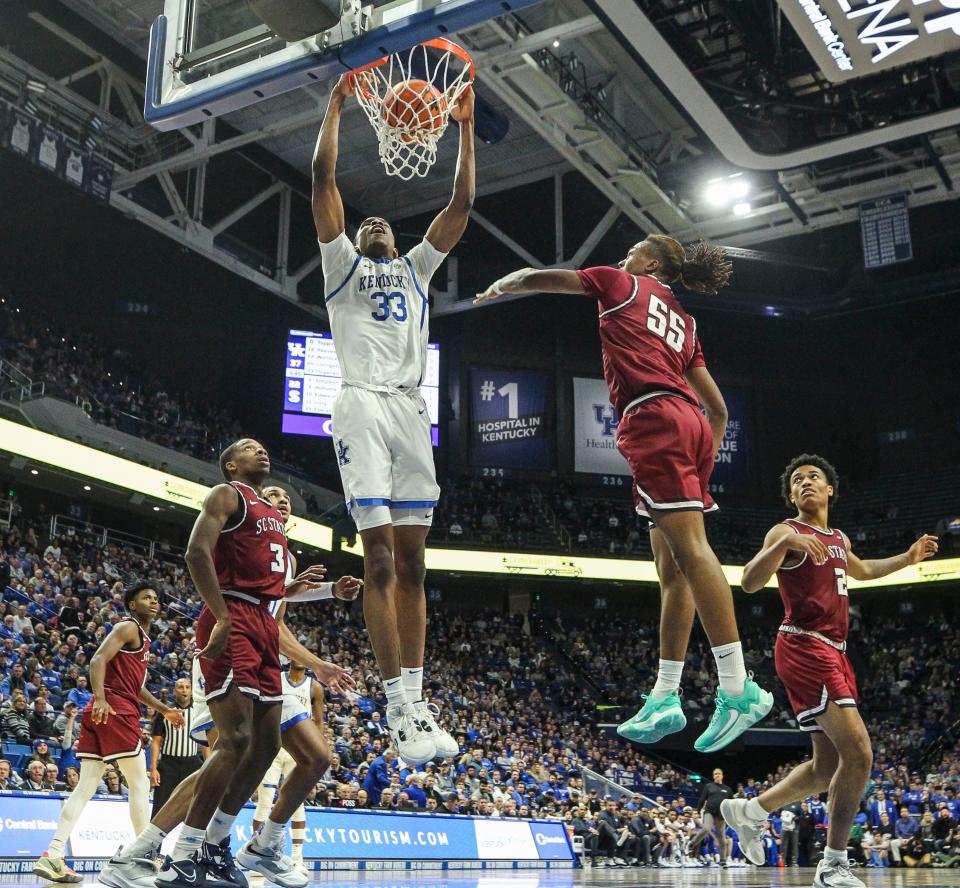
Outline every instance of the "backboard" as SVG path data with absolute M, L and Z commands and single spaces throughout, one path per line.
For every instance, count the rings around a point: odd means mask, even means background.
M 393 0 L 373 6 L 358 0 L 342 0 L 343 13 L 339 23 L 327 31 L 293 43 L 284 42 L 256 17 L 247 0 L 165 0 L 164 12 L 151 26 L 144 117 L 155 128 L 166 131 L 201 122 L 293 89 L 316 83 L 432 38 L 450 35 L 501 15 L 534 5 L 542 0 Z

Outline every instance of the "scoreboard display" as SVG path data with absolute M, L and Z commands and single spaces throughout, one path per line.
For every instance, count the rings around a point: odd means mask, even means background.
M 287 337 L 282 428 L 283 433 L 331 437 L 333 406 L 340 388 L 342 378 L 331 334 L 291 329 Z M 425 374 L 421 390 L 430 417 L 433 445 L 438 447 L 439 439 L 438 425 L 439 409 L 440 349 L 438 344 L 429 342 Z

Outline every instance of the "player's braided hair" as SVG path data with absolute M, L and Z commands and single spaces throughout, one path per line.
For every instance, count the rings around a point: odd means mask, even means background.
M 732 275 L 732 263 L 727 259 L 723 248 L 709 245 L 702 240 L 693 246 L 689 254 L 677 240 L 665 235 L 650 235 L 647 239 L 654 247 L 662 264 L 664 278 L 667 283 L 673 283 L 679 280 L 686 289 L 699 293 L 714 295 L 722 288 L 728 286 Z
M 791 478 L 796 469 L 804 465 L 814 466 L 822 471 L 827 482 L 833 489 L 833 494 L 828 501 L 832 504 L 837 500 L 839 491 L 839 477 L 837 471 L 833 465 L 820 455 L 804 453 L 791 460 L 785 469 L 781 477 L 781 493 L 787 506 L 793 508 L 796 504 L 790 500 Z

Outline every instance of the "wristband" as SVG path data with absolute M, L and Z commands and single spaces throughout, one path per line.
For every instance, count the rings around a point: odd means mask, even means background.
M 324 582 L 314 587 L 308 587 L 299 592 L 288 592 L 285 599 L 292 602 L 303 602 L 329 599 L 334 597 L 334 583 L 330 582 Z

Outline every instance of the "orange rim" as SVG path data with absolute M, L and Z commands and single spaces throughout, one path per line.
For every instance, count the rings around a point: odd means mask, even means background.
M 473 82 L 475 78 L 475 67 L 472 58 L 467 51 L 452 41 L 442 38 L 435 38 L 417 45 L 431 47 L 447 52 L 451 52 L 466 63 L 469 69 L 469 83 Z M 391 56 L 385 56 L 350 72 L 349 76 L 355 88 L 360 88 L 369 96 L 369 91 L 362 84 L 358 84 L 357 75 L 361 74 L 386 64 Z

